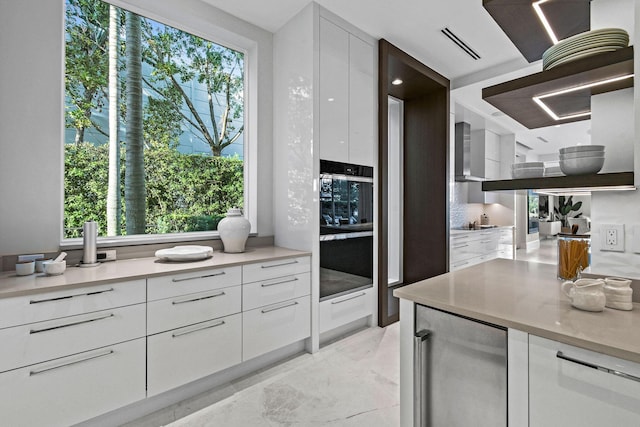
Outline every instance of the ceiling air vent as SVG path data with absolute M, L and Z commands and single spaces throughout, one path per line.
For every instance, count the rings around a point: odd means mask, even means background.
M 537 139 L 545 143 L 546 143 L 550 142 L 546 139 L 542 137 L 538 136 Z
M 446 27 L 442 29 L 441 28 L 441 32 L 461 49 L 468 55 L 475 60 L 477 60 L 481 58 L 479 54 L 475 51 L 466 43 L 454 33 Z

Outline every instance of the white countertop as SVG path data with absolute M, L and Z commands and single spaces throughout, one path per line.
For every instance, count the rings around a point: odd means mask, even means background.
M 519 330 L 543 337 L 640 363 L 640 304 L 634 303 L 633 311 L 621 311 L 607 308 L 602 312 L 587 312 L 572 308 L 569 300 L 560 289 L 561 281 L 556 278 L 556 265 L 501 259 L 491 261 L 415 283 L 395 290 L 394 296 L 435 308 L 498 325 Z
M 170 274 L 180 272 L 180 273 L 259 262 L 310 255 L 311 253 L 277 247 L 270 246 L 266 247 L 249 247 L 245 252 L 233 254 L 215 251 L 213 257 L 205 260 L 190 262 L 170 262 L 162 261 L 155 257 L 120 260 L 103 263 L 96 267 L 83 268 L 77 267 L 67 267 L 64 274 L 56 276 L 47 276 L 42 273 L 25 276 L 16 276 L 15 272 L 0 273 L 0 298 L 4 298 L 72 288 L 145 278 Z

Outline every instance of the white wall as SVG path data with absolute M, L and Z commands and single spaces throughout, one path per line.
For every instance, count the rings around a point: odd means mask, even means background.
M 58 250 L 62 233 L 63 131 L 64 57 L 63 51 L 64 29 L 63 0 L 0 0 L 0 51 L 2 58 L 0 69 L 0 195 L 0 256 L 4 255 L 33 252 L 54 252 Z M 251 189 L 257 200 L 257 230 L 262 235 L 273 235 L 272 134 L 273 125 L 272 100 L 273 62 L 272 57 L 272 34 L 197 0 L 131 0 L 127 1 L 113 0 L 115 5 L 126 7 L 155 19 L 233 47 L 247 50 L 249 54 L 249 95 L 257 107 L 248 113 L 249 131 L 245 138 L 256 141 L 251 154 L 258 162 L 257 175 L 248 177 L 254 184 Z
M 633 253 L 631 248 L 632 230 L 631 226 L 640 223 L 640 192 L 636 190 L 627 192 L 593 192 L 591 200 L 592 235 L 591 243 L 592 247 L 592 258 L 591 271 L 599 274 L 614 275 L 640 279 L 640 254 Z M 611 111 L 607 112 L 609 117 L 614 117 L 617 112 L 624 117 L 633 111 L 633 126 L 630 122 L 624 126 L 624 135 L 614 128 L 616 137 L 624 139 L 633 149 L 634 166 L 636 186 L 640 185 L 640 143 L 636 136 L 640 134 L 640 91 L 634 88 L 632 98 L 624 100 L 617 105 L 612 105 L 607 102 L 610 98 L 604 99 Z M 609 252 L 600 250 L 602 236 L 601 225 L 608 224 L 625 224 L 625 252 Z M 627 6 L 619 15 L 627 19 L 634 18 L 635 28 L 639 28 L 640 18 L 640 0 L 627 0 L 619 2 Z M 598 140 L 593 134 L 592 144 L 610 143 L 610 136 L 602 133 Z M 633 34 L 630 43 L 638 47 L 640 40 L 640 36 L 627 26 L 626 30 Z M 600 108 L 602 96 L 592 97 L 592 107 Z M 597 15 L 595 7 L 602 5 L 603 0 L 598 0 L 592 3 L 592 16 Z M 634 55 L 634 69 L 640 69 L 640 56 Z M 598 126 L 599 117 L 594 111 L 592 121 Z M 609 126 L 612 130 L 614 124 L 602 122 L 603 130 Z M 602 22 L 598 27 L 609 26 L 610 21 Z M 632 4 L 634 8 L 634 14 L 628 13 Z M 607 148 L 605 158 L 611 154 Z

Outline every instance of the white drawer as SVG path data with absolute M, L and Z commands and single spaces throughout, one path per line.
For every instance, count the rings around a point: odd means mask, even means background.
M 242 286 L 234 286 L 159 300 L 148 302 L 147 307 L 147 334 L 149 335 L 192 324 L 241 312 Z
M 123 343 L 67 357 L 44 363 L 10 371 L 0 374 L 0 410 L 2 414 L 1 424 L 14 427 L 27 426 L 68 426 L 135 402 L 145 398 L 145 338 Z
M 241 313 L 206 322 L 148 337 L 147 342 L 148 395 L 151 396 L 190 382 L 237 364 L 241 362 L 241 345 L 242 323 Z
M 320 302 L 319 312 L 319 332 L 322 333 L 362 318 L 371 315 L 373 311 L 373 288 L 368 289 L 332 299 Z
M 480 240 L 473 240 L 471 241 L 464 241 L 456 244 L 452 244 L 450 248 L 450 262 L 456 262 L 466 260 L 475 257 L 480 256 L 484 250 L 483 245 Z
M 310 271 L 310 258 L 309 256 L 295 258 L 283 259 L 258 263 L 247 264 L 242 267 L 243 283 L 249 283 L 274 278 L 298 274 Z
M 187 294 L 233 286 L 241 284 L 242 271 L 240 266 L 222 268 L 157 277 L 147 279 L 148 289 L 147 295 L 148 301 L 174 297 Z
M 9 328 L 0 330 L 0 372 L 49 360 L 145 336 L 145 304 L 137 304 L 130 306 L 95 312 Z
M 310 297 L 306 296 L 297 299 L 243 312 L 243 361 L 247 360 L 306 338 L 310 336 Z
M 293 275 L 255 282 L 243 285 L 243 310 L 248 311 L 263 306 L 301 297 L 310 294 L 311 288 L 311 281 L 310 272 Z
M 14 326 L 102 310 L 133 304 L 144 303 L 146 299 L 146 284 L 145 279 L 131 281 L 83 287 L 79 288 L 0 299 L 0 328 Z

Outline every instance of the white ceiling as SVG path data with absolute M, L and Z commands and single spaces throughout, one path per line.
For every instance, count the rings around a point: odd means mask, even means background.
M 482 6 L 482 0 L 408 0 L 400 1 L 378 0 L 316 0 L 319 4 L 377 39 L 384 38 L 451 80 L 451 100 L 456 106 L 456 121 L 474 116 L 473 128 L 481 126 L 492 129 L 498 133 L 515 133 L 518 141 L 532 148 L 531 154 L 557 153 L 558 148 L 566 145 L 590 143 L 590 120 L 559 126 L 529 130 L 507 116 L 501 114 L 492 106 L 481 99 L 481 88 L 542 70 L 540 63 L 528 64 L 516 48 Z M 270 32 L 275 32 L 308 4 L 312 0 L 201 0 Z M 482 58 L 476 61 L 471 58 L 442 34 L 440 30 L 447 27 L 473 48 Z M 614 11 L 606 20 L 607 26 L 616 26 L 629 30 L 628 22 L 618 23 L 614 17 L 620 15 Z M 617 6 L 633 7 L 633 0 L 591 0 Z M 543 142 L 537 138 L 542 137 L 550 142 Z

